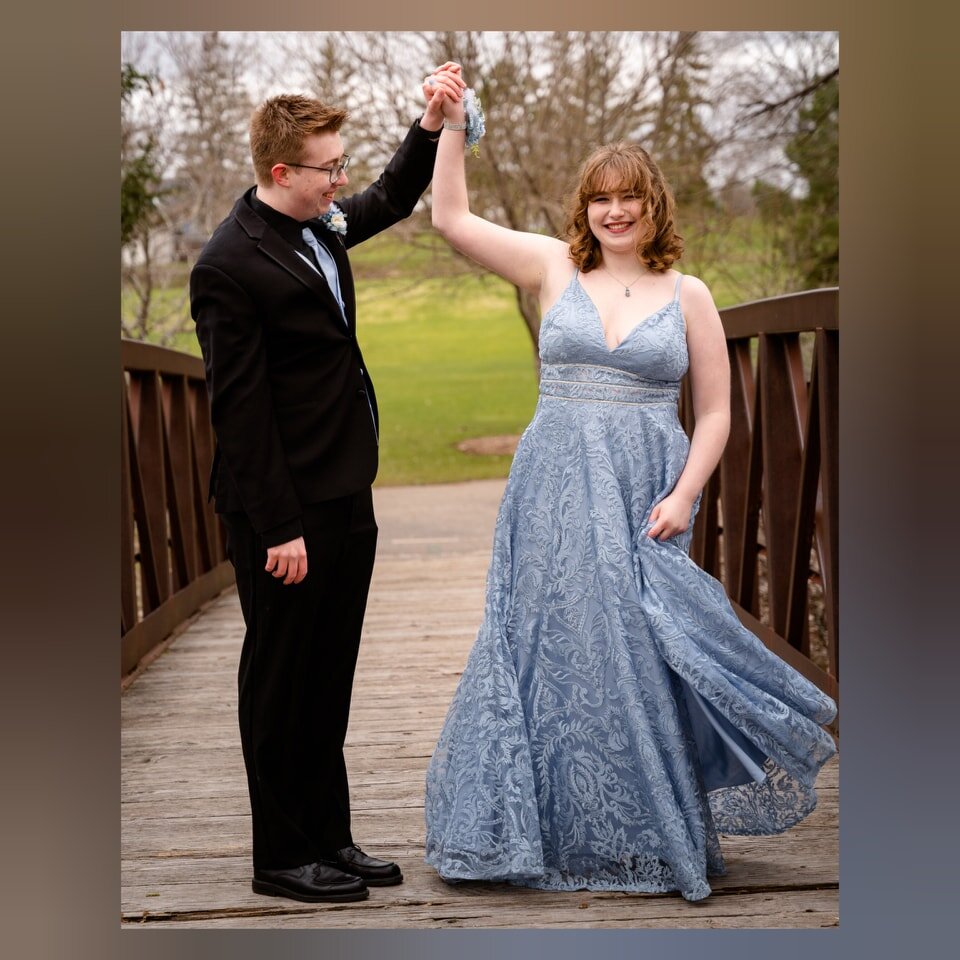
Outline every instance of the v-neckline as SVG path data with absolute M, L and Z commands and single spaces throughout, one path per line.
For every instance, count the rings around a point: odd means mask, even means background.
M 606 335 L 606 330 L 599 310 L 589 293 L 583 286 L 579 279 L 579 270 L 573 278 L 581 292 L 593 309 L 599 330 L 601 340 L 608 354 L 612 354 L 619 350 L 635 332 L 653 318 L 667 310 L 673 304 L 679 300 L 676 296 L 652 313 L 637 322 L 626 334 L 615 347 L 610 347 Z

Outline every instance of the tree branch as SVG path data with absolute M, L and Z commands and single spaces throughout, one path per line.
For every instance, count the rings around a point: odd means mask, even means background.
M 746 108 L 757 108 L 745 114 L 745 119 L 753 119 L 760 116 L 773 113 L 784 107 L 801 101 L 839 75 L 839 66 L 818 77 L 802 89 L 791 92 L 776 102 L 756 101 L 746 104 Z

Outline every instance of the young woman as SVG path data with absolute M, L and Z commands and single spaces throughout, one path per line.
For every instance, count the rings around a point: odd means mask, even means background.
M 690 901 L 710 895 L 707 876 L 724 872 L 717 834 L 777 834 L 814 809 L 816 773 L 836 748 L 822 726 L 835 716 L 835 703 L 741 626 L 720 584 L 688 559 L 691 528 L 703 487 L 719 460 L 729 429 L 729 367 L 720 319 L 706 284 L 672 269 L 682 252 L 670 188 L 646 150 L 627 143 L 602 147 L 585 160 L 570 207 L 566 240 L 505 229 L 470 213 L 464 171 L 463 101 L 449 82 L 444 92 L 445 119 L 433 180 L 433 223 L 455 248 L 516 285 L 539 295 L 542 310 L 540 395 L 535 413 L 518 446 L 497 520 L 483 620 L 429 766 L 426 785 L 427 859 L 445 880 L 499 880 L 548 889 L 678 891 Z M 690 442 L 676 418 L 680 379 L 689 371 L 696 421 Z

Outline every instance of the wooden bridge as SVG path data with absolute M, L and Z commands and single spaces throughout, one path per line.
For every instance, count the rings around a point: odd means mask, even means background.
M 212 448 L 199 360 L 125 342 L 122 408 L 123 490 L 121 622 L 122 822 L 122 923 L 181 927 L 818 927 L 838 924 L 838 758 L 826 765 L 817 784 L 821 802 L 813 816 L 781 837 L 721 839 L 729 873 L 713 882 L 713 896 L 693 905 L 674 895 L 541 891 L 496 884 L 446 885 L 423 861 L 423 788 L 426 765 L 482 615 L 484 581 L 502 481 L 375 490 L 380 541 L 358 666 L 347 746 L 355 838 L 373 853 L 399 860 L 407 880 L 399 887 L 372 889 L 370 899 L 356 904 L 306 904 L 257 896 L 250 889 L 250 813 L 236 721 L 236 671 L 244 627 L 218 524 L 202 494 Z M 820 291 L 723 312 L 734 372 L 734 427 L 728 452 L 705 497 L 693 552 L 696 560 L 723 579 L 740 615 L 763 639 L 834 696 L 837 692 L 836 513 L 836 291 Z

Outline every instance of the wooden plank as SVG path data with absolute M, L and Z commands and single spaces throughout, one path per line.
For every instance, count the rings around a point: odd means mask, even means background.
M 351 767 L 351 810 L 362 810 L 374 808 L 422 807 L 424 780 L 419 765 L 406 777 L 396 775 L 391 779 L 377 779 L 359 776 Z M 189 797 L 173 798 L 156 795 L 122 801 L 123 813 L 143 822 L 147 820 L 204 819 L 210 811 L 209 797 Z M 218 816 L 248 816 L 249 810 L 246 794 L 236 788 L 243 785 L 235 783 L 234 789 L 220 797 L 217 806 Z M 237 772 L 242 773 L 242 763 Z M 835 825 L 834 817 L 831 827 Z
M 135 371 L 151 371 L 188 376 L 196 380 L 204 381 L 205 373 L 202 359 L 175 350 L 121 337 L 121 364 L 124 369 Z
M 760 300 L 723 309 L 720 314 L 727 339 L 734 339 L 753 336 L 761 332 L 770 334 L 811 332 L 820 327 L 830 330 L 839 330 L 839 303 L 838 288 L 831 287 Z
M 138 662 L 204 603 L 233 580 L 233 570 L 229 562 L 224 561 L 212 570 L 202 575 L 171 596 L 145 617 L 121 638 L 121 677 L 136 668 Z
M 698 903 L 688 903 L 676 894 L 656 895 L 582 892 L 556 893 L 495 884 L 491 892 L 454 900 L 448 887 L 440 882 L 429 898 L 391 898 L 387 890 L 374 890 L 369 900 L 354 904 L 301 904 L 276 899 L 270 906 L 256 903 L 227 910 L 162 911 L 156 908 L 124 913 L 124 919 L 149 925 L 164 922 L 179 929 L 194 926 L 209 928 L 270 927 L 324 928 L 437 927 L 561 928 L 565 927 L 738 928 L 829 927 L 839 924 L 838 895 L 836 888 L 717 893 Z
M 384 491 L 387 510 L 377 503 L 384 552 L 379 556 L 360 656 L 346 750 L 355 836 L 370 852 L 398 859 L 407 878 L 401 886 L 375 890 L 360 904 L 312 905 L 254 895 L 250 889 L 250 818 L 236 719 L 236 670 L 243 629 L 235 591 L 224 593 L 151 666 L 122 697 L 121 906 L 125 925 L 193 927 L 408 927 L 811 927 L 836 925 L 838 913 L 837 804 L 839 760 L 830 761 L 819 776 L 819 808 L 802 824 L 780 837 L 721 838 L 729 873 L 712 881 L 713 896 L 695 905 L 673 895 L 537 891 L 503 884 L 445 884 L 424 861 L 423 783 L 427 764 L 481 618 L 488 553 L 476 549 L 466 556 L 438 530 L 437 540 L 390 545 L 391 518 L 410 524 L 404 499 L 397 491 Z M 443 498 L 465 494 L 434 487 L 430 497 L 415 493 L 425 512 Z M 485 486 L 488 522 L 492 525 L 497 499 Z M 455 518 L 458 512 L 445 503 L 439 513 Z M 440 544 L 447 557 L 428 554 Z

